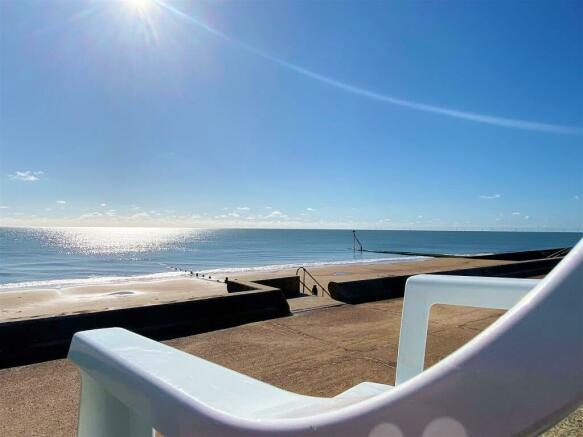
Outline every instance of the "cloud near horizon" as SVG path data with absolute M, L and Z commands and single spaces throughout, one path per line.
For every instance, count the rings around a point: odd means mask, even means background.
M 272 219 L 287 219 L 290 217 L 289 216 L 280 211 L 276 210 L 275 210 L 270 213 L 264 216 L 260 216 L 263 218 Z
M 40 217 L 34 214 L 27 215 L 20 212 L 9 215 L 0 215 L 0 226 L 7 227 L 136 227 L 159 228 L 188 228 L 211 229 L 247 228 L 260 229 L 265 228 L 290 229 L 368 229 L 391 230 L 449 230 L 453 229 L 478 230 L 503 230 L 509 226 L 501 223 L 498 216 L 491 226 L 481 226 L 468 221 L 464 223 L 448 222 L 437 219 L 429 219 L 421 221 L 414 219 L 393 220 L 389 218 L 375 219 L 360 219 L 352 217 L 341 217 L 330 220 L 311 217 L 304 213 L 294 216 L 289 216 L 277 210 L 275 215 L 235 217 L 223 214 L 214 217 L 207 214 L 173 215 L 165 216 L 146 212 L 124 215 L 106 212 L 91 211 L 75 216 L 66 216 L 58 218 Z M 526 230 L 542 230 L 539 224 L 530 220 L 530 216 L 516 217 L 523 223 L 520 227 Z M 516 221 L 511 228 L 516 230 Z

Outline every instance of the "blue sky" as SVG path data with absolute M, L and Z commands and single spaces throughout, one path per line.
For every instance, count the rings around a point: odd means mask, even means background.
M 75 225 L 186 226 L 582 230 L 583 224 L 583 3 L 575 1 L 533 2 L 258 2 L 48 1 L 9 1 L 0 3 L 0 223 L 7 225 Z

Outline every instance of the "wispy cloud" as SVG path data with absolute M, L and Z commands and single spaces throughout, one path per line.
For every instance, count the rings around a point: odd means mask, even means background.
M 206 228 L 269 228 L 324 229 L 423 229 L 446 230 L 452 227 L 470 230 L 501 229 L 506 227 L 530 229 L 535 229 L 542 219 L 520 213 L 511 220 L 504 221 L 501 214 L 485 228 L 474 222 L 465 220 L 450 222 L 424 215 L 423 222 L 418 221 L 416 213 L 409 221 L 383 216 L 363 220 L 353 216 L 340 216 L 333 221 L 309 219 L 314 215 L 304 212 L 297 216 L 289 216 L 280 210 L 269 212 L 269 216 L 258 214 L 235 217 L 224 214 L 214 217 L 208 213 L 177 215 L 161 215 L 157 210 L 153 213 L 143 212 L 124 214 L 120 211 L 117 215 L 114 210 L 95 209 L 85 211 L 77 216 L 65 215 L 57 216 L 53 213 L 43 216 L 8 211 L 0 213 L 0 225 L 5 226 L 121 226 L 125 227 L 134 226 L 161 227 Z M 507 216 L 513 217 L 509 212 Z M 56 211 L 63 208 L 55 208 Z
M 106 207 L 107 205 L 107 203 L 101 203 L 100 206 L 102 207 Z
M 275 210 L 270 213 L 264 216 L 264 218 L 269 219 L 287 219 L 290 217 L 289 216 L 278 210 Z
M 39 180 L 44 175 L 44 171 L 32 171 L 29 170 L 25 171 L 16 171 L 15 173 L 7 175 L 10 179 L 23 181 L 30 182 L 34 182 Z
M 78 219 L 81 220 L 85 220 L 98 218 L 103 217 L 103 214 L 99 212 L 89 212 L 91 213 L 86 213 L 79 216 Z
M 315 210 L 313 208 L 309 207 L 305 209 L 307 210 L 306 211 L 310 212 L 314 212 Z
M 577 201 L 581 199 L 582 198 L 578 195 L 574 195 L 573 198 L 574 200 L 578 200 Z
M 235 46 L 240 49 L 272 62 L 296 73 L 336 88 L 362 97 L 396 106 L 403 107 L 419 111 L 434 113 L 440 115 L 480 123 L 531 131 L 536 131 L 560 134 L 583 136 L 583 128 L 509 118 L 477 113 L 412 101 L 380 93 L 346 83 L 323 75 L 264 52 L 248 44 L 241 42 L 197 19 L 164 2 L 157 2 L 163 7 L 207 32 Z
M 67 203 L 67 201 L 63 200 L 57 200 L 56 203 L 60 205 L 66 205 Z
M 481 199 L 487 199 L 489 200 L 494 199 L 498 199 L 502 197 L 500 194 L 495 194 L 491 195 L 483 195 L 477 196 Z
M 130 219 L 143 219 L 151 217 L 149 216 L 151 215 L 146 212 L 138 212 L 140 213 L 136 213 L 130 216 Z
M 517 216 L 522 214 L 519 212 L 512 212 L 512 215 Z
M 245 212 L 250 211 L 250 208 L 245 206 L 241 207 L 236 208 L 238 209 L 236 210 L 241 211 Z
M 9 206 L 1 205 L 0 204 L 0 209 L 9 209 L 10 207 Z

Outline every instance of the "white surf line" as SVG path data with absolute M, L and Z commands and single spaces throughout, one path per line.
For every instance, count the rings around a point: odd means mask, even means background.
M 234 39 L 201 21 L 160 0 L 153 0 L 160 6 L 180 17 L 194 24 L 201 29 L 243 50 L 263 58 L 304 76 L 311 78 L 344 91 L 363 97 L 393 105 L 412 109 L 475 122 L 517 129 L 567 135 L 583 136 L 583 127 L 569 126 L 507 118 L 447 108 L 403 99 L 354 86 L 320 74 L 266 53 L 254 47 Z

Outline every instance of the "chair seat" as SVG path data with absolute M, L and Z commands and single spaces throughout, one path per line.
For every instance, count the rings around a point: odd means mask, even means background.
M 393 386 L 379 383 L 369 382 L 363 382 L 335 396 L 336 399 L 346 399 L 353 398 L 366 399 L 377 395 L 383 393 L 385 393 L 393 388 Z
M 363 382 L 343 392 L 332 398 L 303 397 L 289 398 L 288 402 L 260 412 L 264 416 L 268 416 L 281 419 L 283 418 L 306 417 L 311 415 L 320 414 L 337 410 L 342 407 L 358 403 L 389 391 L 394 386 L 371 382 Z

